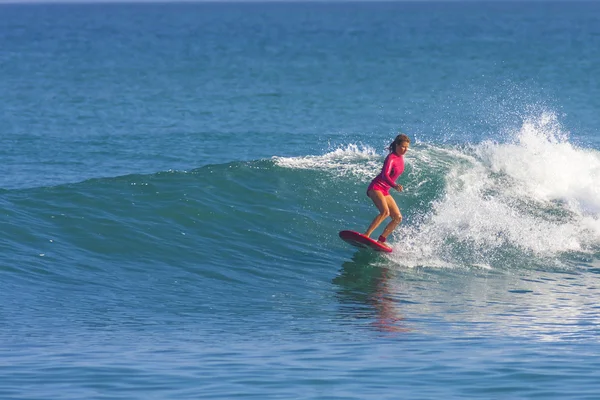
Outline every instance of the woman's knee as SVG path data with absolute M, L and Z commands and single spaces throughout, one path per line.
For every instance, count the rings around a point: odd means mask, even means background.
M 393 222 L 400 223 L 402 220 L 402 215 L 400 214 L 392 214 L 391 217 Z

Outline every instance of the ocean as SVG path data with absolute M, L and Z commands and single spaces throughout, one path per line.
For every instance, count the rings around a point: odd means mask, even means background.
M 272 2 L 36 4 L 0 4 L 0 154 L 4 170 L 0 182 L 0 399 L 600 399 L 600 2 L 423 2 Z M 351 247 L 337 237 L 340 230 L 364 231 L 378 212 L 365 194 L 368 183 L 380 171 L 389 143 L 401 131 L 412 139 L 400 193 L 393 193 L 405 219 L 389 239 L 392 254 L 377 254 Z

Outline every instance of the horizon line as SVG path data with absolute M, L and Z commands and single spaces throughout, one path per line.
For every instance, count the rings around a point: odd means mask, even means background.
M 205 3 L 588 3 L 599 2 L 600 0 L 0 0 L 0 5 L 17 5 L 54 4 L 58 5 L 63 4 L 182 4 Z

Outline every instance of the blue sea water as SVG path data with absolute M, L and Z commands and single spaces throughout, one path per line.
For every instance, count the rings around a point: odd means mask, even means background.
M 600 2 L 359 2 L 341 3 L 3 4 L 0 9 L 0 151 L 4 169 L 0 183 L 0 399 L 598 399 L 600 391 Z M 390 240 L 395 252 L 382 256 L 358 250 L 338 239 L 338 230 L 365 230 L 376 213 L 364 190 L 381 165 L 389 142 L 400 130 L 413 138 L 400 181 L 406 191 L 394 194 L 405 219 Z

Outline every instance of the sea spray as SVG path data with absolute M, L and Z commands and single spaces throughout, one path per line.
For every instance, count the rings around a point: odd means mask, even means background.
M 568 135 L 563 131 L 554 114 L 543 113 L 537 118 L 525 120 L 510 143 L 487 141 L 466 150 L 470 163 L 457 162 L 445 176 L 446 185 L 442 196 L 436 200 L 423 224 L 398 231 L 398 249 L 423 261 L 437 258 L 455 263 L 455 255 L 459 253 L 462 263 L 486 264 L 496 257 L 506 264 L 506 253 L 547 258 L 570 252 L 595 253 L 600 243 L 600 193 L 594 182 L 600 182 L 600 155 L 597 151 L 577 148 L 568 142 Z
M 272 157 L 275 164 L 281 167 L 296 169 L 305 169 L 324 170 L 339 176 L 352 176 L 360 180 L 367 180 L 370 176 L 374 176 L 378 173 L 372 174 L 377 168 L 376 161 L 378 157 L 376 152 L 372 147 L 360 144 L 351 143 L 343 147 L 339 147 L 323 155 L 298 157 Z

